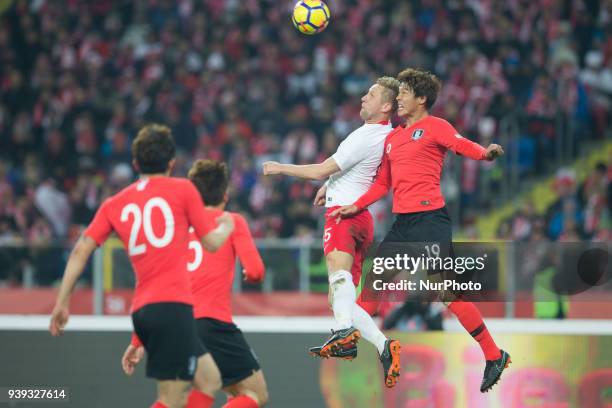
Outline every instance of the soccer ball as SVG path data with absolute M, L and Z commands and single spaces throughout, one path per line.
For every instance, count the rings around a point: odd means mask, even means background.
M 300 0 L 295 5 L 292 16 L 292 20 L 295 27 L 302 33 L 308 35 L 312 35 L 323 31 L 329 23 L 330 17 L 330 12 L 328 6 L 323 1 L 317 0 Z

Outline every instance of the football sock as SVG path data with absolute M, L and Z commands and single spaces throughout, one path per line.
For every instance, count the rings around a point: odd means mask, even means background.
M 214 403 L 214 398 L 194 388 L 193 387 L 188 397 L 188 401 L 186 407 L 187 408 L 210 408 Z
M 482 319 L 480 312 L 472 302 L 468 302 L 458 299 L 450 303 L 449 308 L 457 318 L 463 326 L 479 344 L 484 354 L 486 360 L 495 360 L 501 357 L 501 353 L 494 341 Z
M 259 408 L 258 403 L 250 397 L 246 395 L 242 395 L 229 399 L 228 402 L 221 408 Z
M 353 324 L 361 333 L 364 339 L 375 345 L 378 350 L 379 354 L 382 354 L 387 338 L 376 325 L 372 318 L 362 307 L 357 304 L 353 305 Z
M 364 300 L 364 294 L 366 289 L 362 288 L 360 295 L 357 300 L 356 304 L 359 306 L 371 316 L 372 316 L 377 313 L 380 305 L 381 304 L 377 301 L 368 301 Z
M 356 289 L 352 281 L 352 275 L 347 270 L 339 270 L 329 275 L 329 280 L 332 296 L 332 307 L 335 319 L 340 329 L 345 329 L 352 326 L 353 309 L 355 305 L 356 293 Z

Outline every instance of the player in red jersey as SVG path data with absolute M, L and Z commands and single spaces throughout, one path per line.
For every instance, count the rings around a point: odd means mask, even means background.
M 398 98 L 398 115 L 406 120 L 405 124 L 396 128 L 387 137 L 380 169 L 371 188 L 356 201 L 335 211 L 332 216 L 354 216 L 385 195 L 391 188 L 393 192 L 393 212 L 398 216 L 382 244 L 397 242 L 409 243 L 432 242 L 439 243 L 444 254 L 452 255 L 452 236 L 451 223 L 440 188 L 440 179 L 444 158 L 448 150 L 475 160 L 493 160 L 504 153 L 502 147 L 494 143 L 486 148 L 462 137 L 456 129 L 444 119 L 429 115 L 429 110 L 436 100 L 441 85 L 438 79 L 431 73 L 421 70 L 409 68 L 401 72 L 397 77 L 401 84 Z M 477 340 L 487 360 L 480 392 L 488 391 L 498 380 L 510 361 L 510 355 L 497 347 L 486 327 L 479 311 L 473 303 L 462 300 L 461 296 L 453 296 L 451 301 L 445 297 L 445 303 L 471 335 Z
M 383 366 L 384 383 L 388 387 L 394 387 L 400 374 L 399 356 L 401 347 L 399 341 L 387 339 L 366 311 L 368 305 L 360 300 L 356 302 L 356 288 L 361 278 L 363 261 L 373 238 L 373 220 L 369 211 L 363 211 L 353 217 L 339 221 L 329 215 L 340 206 L 351 203 L 369 189 L 380 163 L 385 139 L 392 129 L 390 119 L 394 112 L 400 82 L 393 78 L 381 77 L 362 98 L 360 114 L 365 123 L 349 135 L 340 145 L 335 154 L 320 164 L 302 165 L 290 165 L 267 161 L 263 166 L 264 175 L 279 174 L 309 179 L 329 179 L 316 195 L 315 204 L 327 206 L 323 244 L 329 276 L 331 303 L 338 330 L 332 330 L 332 335 L 322 346 L 311 348 L 310 352 L 315 356 L 353 359 L 357 352 L 356 344 L 361 336 L 376 346 Z
M 193 313 L 193 297 L 191 292 L 190 279 L 186 266 L 189 253 L 189 227 L 193 225 L 197 238 L 207 250 L 215 251 L 224 243 L 234 229 L 233 217 L 228 214 L 210 213 L 205 209 L 199 193 L 189 180 L 169 177 L 174 165 L 175 144 L 170 129 L 165 126 L 155 124 L 142 127 L 132 145 L 133 165 L 141 175 L 140 179 L 105 201 L 98 210 L 93 220 L 75 246 L 68 261 L 50 323 L 51 335 L 61 335 L 69 318 L 69 304 L 71 293 L 89 258 L 98 245 L 102 245 L 112 232 L 116 232 L 124 244 L 136 275 L 136 286 L 132 306 L 132 319 L 135 330 L 148 353 L 147 375 L 158 380 L 158 400 L 152 407 L 183 407 L 187 399 L 190 383 L 205 392 L 220 386 L 220 373 L 211 356 L 198 339 Z M 219 224 L 215 226 L 214 215 Z
M 245 280 L 249 282 L 262 282 L 264 275 L 264 265 L 255 245 L 246 220 L 240 214 L 230 213 L 234 219 L 235 229 L 223 246 L 214 254 L 204 250 L 194 234 L 189 244 L 192 255 L 187 267 L 190 272 L 192 292 L 194 297 L 194 314 L 199 337 L 212 356 L 221 372 L 223 390 L 234 397 L 225 407 L 234 407 L 255 408 L 264 406 L 269 398 L 265 379 L 257 360 L 239 328 L 234 324 L 231 309 L 231 293 L 236 260 L 238 256 L 244 268 Z M 197 160 L 189 171 L 189 179 L 195 184 L 208 208 L 215 215 L 222 214 L 227 202 L 228 173 L 225 163 L 209 160 Z M 127 375 L 131 375 L 135 366 L 141 359 L 143 352 L 139 339 L 133 335 L 132 342 L 128 347 L 122 359 L 122 366 Z M 193 403 L 197 393 L 192 393 L 187 408 L 201 406 Z

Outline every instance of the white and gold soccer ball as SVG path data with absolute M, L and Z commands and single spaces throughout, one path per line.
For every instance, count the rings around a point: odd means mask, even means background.
M 328 26 L 331 15 L 328 6 L 323 1 L 317 0 L 300 0 L 295 4 L 292 16 L 292 20 L 295 27 L 302 33 L 308 35 L 318 34 Z

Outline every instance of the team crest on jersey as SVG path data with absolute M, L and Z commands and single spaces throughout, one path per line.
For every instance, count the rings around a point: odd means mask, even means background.
M 390 153 L 391 149 L 391 144 L 388 144 L 386 148 L 386 151 L 387 155 Z
M 412 134 L 411 139 L 415 141 L 420 139 L 423 135 L 424 134 L 424 130 L 422 129 L 415 129 Z

